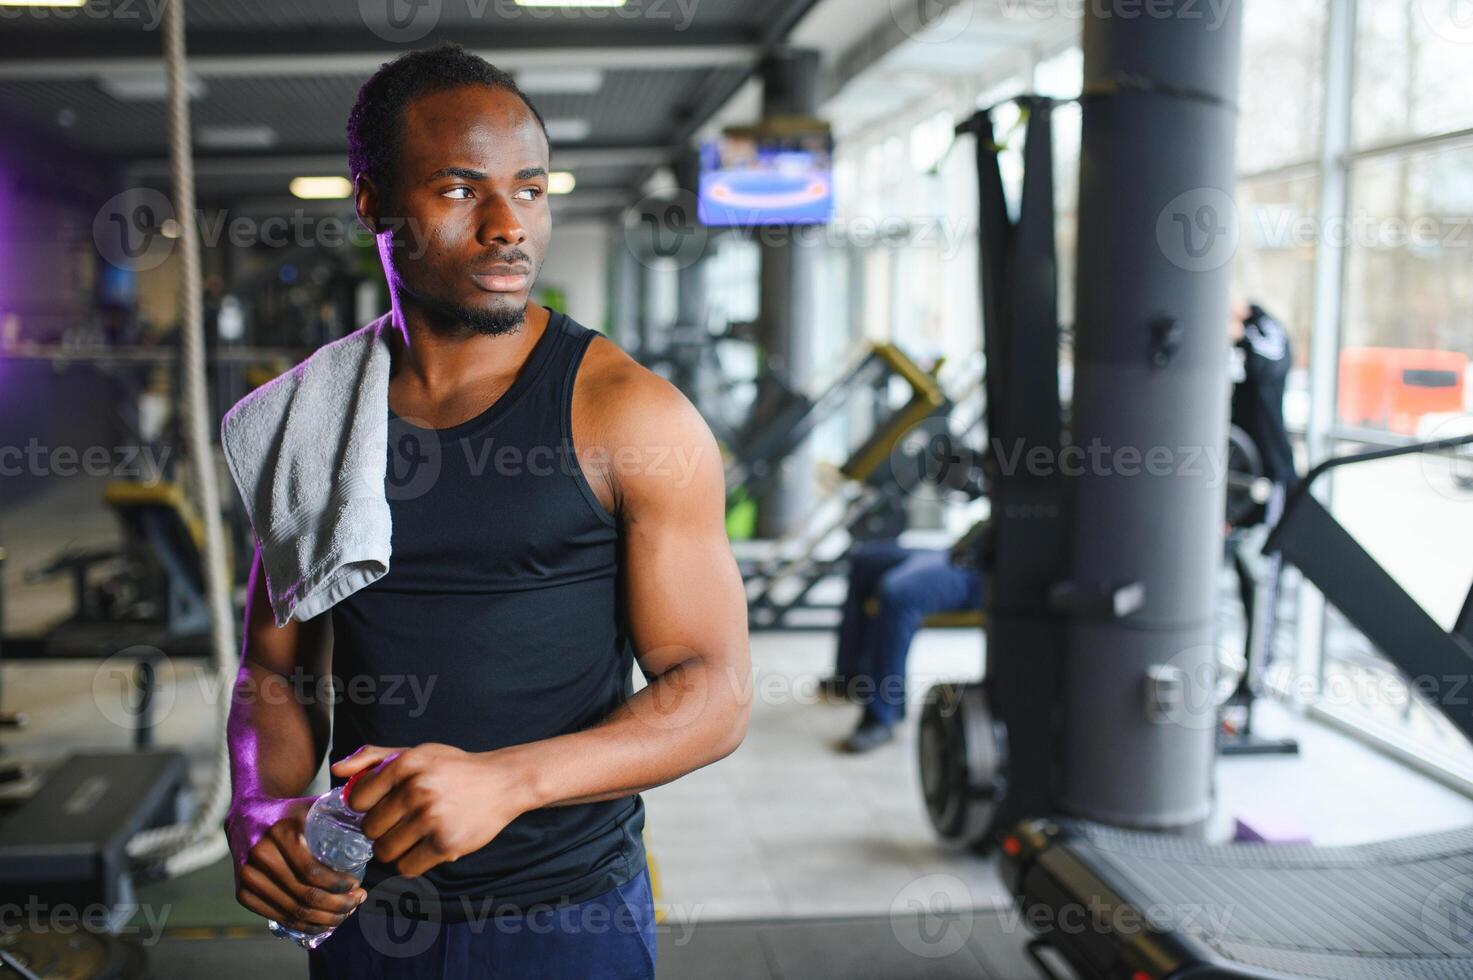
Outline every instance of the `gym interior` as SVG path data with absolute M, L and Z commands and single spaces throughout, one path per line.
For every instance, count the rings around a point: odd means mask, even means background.
M 403 53 L 453 41 L 511 74 L 546 122 L 552 238 L 531 299 L 600 332 L 694 404 L 722 450 L 729 543 L 745 589 L 753 682 L 746 739 L 726 758 L 642 793 L 661 978 L 1263 978 L 1473 977 L 1473 144 L 1473 9 L 1458 0 L 566 0 L 290 3 L 285 0 L 5 0 L 0 9 L 0 583 L 0 978 L 307 977 L 307 955 L 239 901 L 223 828 L 231 790 L 226 728 L 257 533 L 221 448 L 221 419 L 240 400 L 390 309 L 378 247 L 357 216 L 343 125 L 367 77 Z

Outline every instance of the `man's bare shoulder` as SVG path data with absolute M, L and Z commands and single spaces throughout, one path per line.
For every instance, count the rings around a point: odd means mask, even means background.
M 685 396 L 676 386 L 639 363 L 606 337 L 598 336 L 591 342 L 579 372 L 575 396 L 581 401 L 602 443 L 611 450 L 621 445 L 639 445 L 651 437 L 658 440 L 676 437 L 684 430 L 687 439 L 707 431 L 704 422 Z

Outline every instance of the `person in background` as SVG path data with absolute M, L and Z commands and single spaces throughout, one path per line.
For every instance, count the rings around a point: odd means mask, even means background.
M 904 714 L 906 661 L 911 643 L 926 616 L 937 613 L 980 610 L 982 598 L 977 552 L 988 525 L 984 520 L 970 530 L 948 550 L 906 548 L 891 540 L 859 543 L 851 552 L 848 591 L 839 630 L 835 673 L 819 682 L 824 693 L 860 703 L 864 708 L 855 730 L 841 744 L 847 752 L 864 753 L 891 741 Z
M 1261 307 L 1235 294 L 1231 301 L 1228 326 L 1234 352 L 1231 422 L 1249 435 L 1259 448 L 1266 477 L 1273 482 L 1278 493 L 1286 493 L 1297 481 L 1293 452 L 1283 415 L 1283 404 L 1288 374 L 1292 366 L 1292 350 L 1287 330 Z

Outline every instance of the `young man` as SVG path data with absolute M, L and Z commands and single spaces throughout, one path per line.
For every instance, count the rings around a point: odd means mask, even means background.
M 360 220 L 375 233 L 391 293 L 388 499 L 393 523 L 390 571 L 309 621 L 275 627 L 257 552 L 251 576 L 245 648 L 230 725 L 234 795 L 227 827 L 237 867 L 237 896 L 246 907 L 296 930 L 336 930 L 310 957 L 312 977 L 651 977 L 654 969 L 653 911 L 642 843 L 642 790 L 671 780 L 733 752 L 747 729 L 750 675 L 743 588 L 725 536 L 722 463 L 707 427 L 680 393 L 593 332 L 528 300 L 549 245 L 548 144 L 541 118 L 509 76 L 454 45 L 406 54 L 366 82 L 348 120 L 350 159 Z M 329 748 L 335 783 L 357 775 L 349 798 L 375 848 L 362 883 L 317 863 L 304 845 L 305 792 Z M 294 677 L 331 674 L 344 684 L 336 707 L 292 694 Z M 631 695 L 634 658 L 650 684 Z M 429 480 L 415 463 L 433 457 L 439 466 Z

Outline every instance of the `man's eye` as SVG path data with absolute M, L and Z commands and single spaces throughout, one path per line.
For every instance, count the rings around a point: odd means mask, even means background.
M 470 196 L 471 188 L 464 186 L 456 186 L 446 191 L 445 194 L 450 196 L 454 199 L 466 199 Z M 463 196 L 460 192 L 464 192 Z
M 528 195 L 523 198 L 525 200 L 534 200 L 542 194 L 541 190 L 537 188 L 525 188 L 518 192 L 521 195 Z

